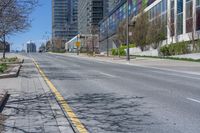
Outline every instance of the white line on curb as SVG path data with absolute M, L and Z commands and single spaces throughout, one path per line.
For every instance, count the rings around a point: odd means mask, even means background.
M 192 98 L 186 98 L 189 100 L 195 102 L 200 103 L 200 101 Z

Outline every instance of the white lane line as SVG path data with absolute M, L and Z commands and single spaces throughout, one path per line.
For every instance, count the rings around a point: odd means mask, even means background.
M 192 98 L 186 98 L 189 100 L 195 102 L 200 103 L 200 101 Z
M 115 78 L 117 76 L 112 75 L 107 73 L 99 72 L 100 74 L 110 77 Z

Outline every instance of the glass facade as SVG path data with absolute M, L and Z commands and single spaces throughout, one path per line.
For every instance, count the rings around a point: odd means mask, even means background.
M 171 0 L 170 3 L 170 36 L 174 36 L 175 33 L 174 28 L 175 30 L 174 25 L 175 21 L 174 18 L 175 14 L 174 16 L 174 6 L 175 8 L 174 3 L 175 5 L 174 0 Z
M 53 38 L 60 38 L 64 41 L 70 40 L 70 39 L 76 35 L 77 35 L 78 31 L 77 24 L 77 7 L 78 1 L 76 0 L 53 0 L 52 3 L 52 30 Z
M 177 35 L 179 35 L 183 33 L 183 0 L 177 0 L 177 25 L 176 23 L 177 27 Z
M 196 30 L 200 30 L 200 0 L 196 0 Z
M 200 6 L 200 0 L 196 0 L 196 5 L 199 6 Z
M 116 10 L 110 15 L 109 15 L 107 19 L 102 22 L 101 21 L 100 28 L 100 38 L 101 40 L 107 38 L 107 35 L 110 36 L 114 34 L 116 32 L 117 28 L 117 27 L 122 20 L 126 19 L 127 15 L 127 7 L 130 14 L 128 15 L 133 17 L 137 15 L 140 11 L 141 10 L 146 7 L 152 4 L 155 0 L 128 0 L 129 4 L 129 7 L 126 6 L 128 5 L 127 2 L 123 2 L 119 8 L 113 10 Z M 155 9 L 153 9 L 151 19 L 152 19 L 157 15 L 162 13 L 160 12 L 166 12 L 167 6 L 166 8 L 167 3 L 166 5 L 167 0 L 161 0 L 163 1 L 159 3 L 158 6 L 155 7 Z
M 160 2 L 148 11 L 150 23 L 151 21 L 155 21 L 157 19 L 161 19 L 161 22 L 162 20 L 165 24 L 166 23 L 167 15 L 167 0 L 163 0 Z
M 196 6 L 196 29 L 200 31 L 200 0 L 196 0 L 195 4 L 193 0 L 185 0 L 185 4 L 182 0 L 169 0 L 170 8 L 169 7 L 170 18 L 168 21 L 167 10 L 167 2 L 168 0 L 162 0 L 158 2 L 157 3 L 157 4 L 154 3 L 154 6 L 150 8 L 147 12 L 149 17 L 149 21 L 152 23 L 157 21 L 157 20 L 161 21 L 165 26 L 166 24 L 166 33 L 167 31 L 167 22 L 169 27 L 169 34 L 170 36 L 174 36 L 176 30 L 176 34 L 179 35 L 183 34 L 183 29 L 185 28 L 186 33 L 188 33 L 192 31 L 193 19 L 193 13 L 194 15 L 193 8 L 194 3 Z M 127 17 L 127 9 L 128 7 L 129 12 L 129 16 L 133 17 L 137 15 L 141 9 L 143 9 L 148 6 L 152 4 L 156 1 L 154 0 L 128 0 L 129 4 L 129 8 L 128 6 L 127 8 L 127 2 L 122 3 L 122 5 L 112 11 L 111 14 L 100 23 L 100 39 L 101 41 L 115 34 L 119 23 Z M 185 12 L 185 16 L 183 16 L 183 12 Z M 185 9 L 183 8 L 185 5 Z
M 189 33 L 187 32 L 192 32 L 193 20 L 193 1 L 191 0 L 186 0 L 186 12 L 187 10 L 186 15 L 186 32 Z

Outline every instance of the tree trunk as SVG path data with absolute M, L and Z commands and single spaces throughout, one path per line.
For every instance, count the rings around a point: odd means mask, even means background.
M 3 35 L 3 59 L 5 59 L 6 47 L 6 37 L 7 36 Z

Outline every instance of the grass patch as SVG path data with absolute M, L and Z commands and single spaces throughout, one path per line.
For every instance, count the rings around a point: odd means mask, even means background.
M 142 57 L 151 58 L 164 59 L 176 60 L 183 61 L 187 61 L 196 62 L 200 62 L 200 59 L 197 59 L 185 58 L 172 57 L 164 56 L 145 56 L 133 55 L 136 57 Z
M 2 64 L 0 64 L 0 73 L 6 72 L 4 71 L 7 70 L 8 66 L 8 65 L 4 63 Z

